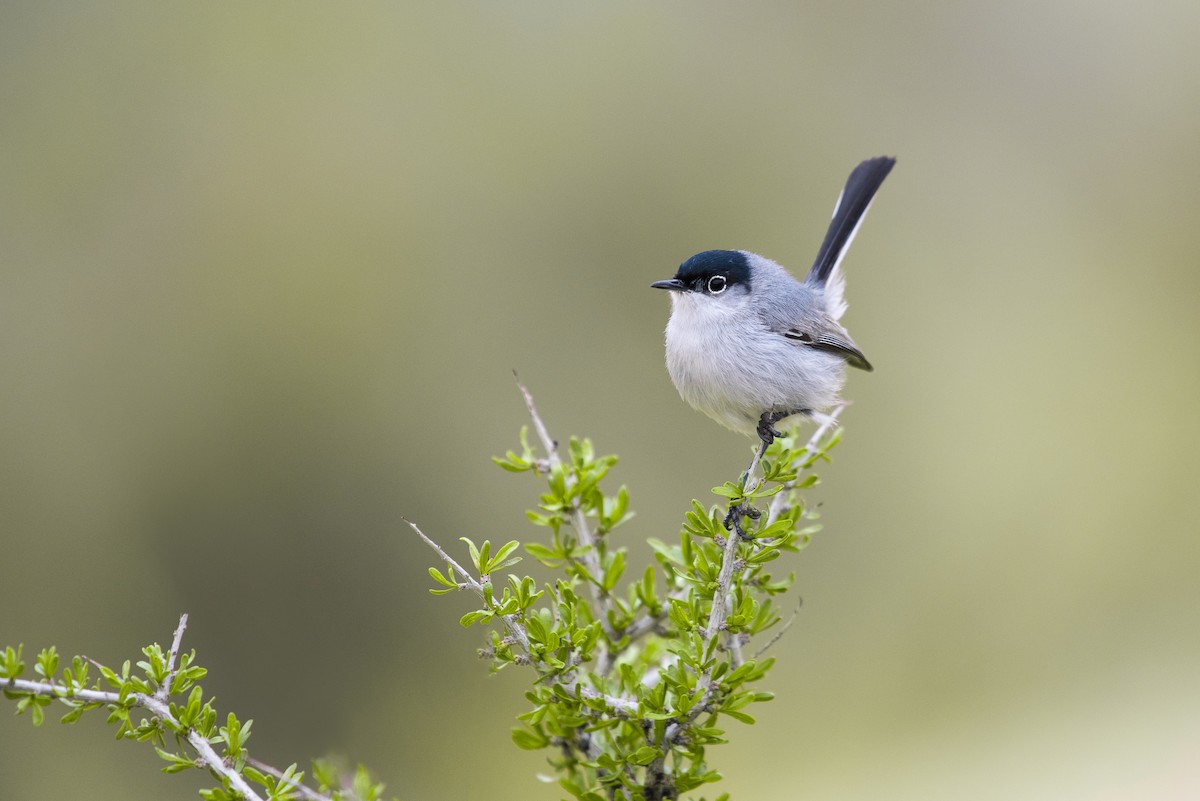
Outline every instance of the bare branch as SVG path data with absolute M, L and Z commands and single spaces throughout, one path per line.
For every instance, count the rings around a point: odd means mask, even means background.
M 161 701 L 166 701 L 170 694 L 170 688 L 173 682 L 177 667 L 176 662 L 178 657 L 181 640 L 186 629 L 188 617 L 187 613 L 183 613 L 180 617 L 167 658 L 167 671 L 163 681 L 155 693 L 155 697 Z
M 478 593 L 482 594 L 482 584 L 474 579 L 475 578 L 443 550 L 435 541 L 430 538 L 414 523 L 401 516 L 401 520 L 416 532 L 428 546 L 437 552 L 442 559 L 464 577 L 467 584 Z
M 513 375 L 522 394 L 527 408 L 550 465 L 551 469 L 562 462 L 557 453 L 557 443 L 550 436 L 546 427 L 537 411 L 532 395 L 521 381 L 514 369 Z

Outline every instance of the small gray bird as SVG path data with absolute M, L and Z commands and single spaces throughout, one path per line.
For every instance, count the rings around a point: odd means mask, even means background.
M 774 425 L 794 415 L 817 416 L 837 403 L 846 364 L 871 372 L 872 366 L 839 321 L 847 307 L 840 264 L 878 190 L 896 159 L 882 156 L 862 162 L 851 173 L 835 207 L 830 226 L 807 278 L 800 283 L 776 262 L 748 251 L 708 250 L 683 261 L 672 279 L 655 282 L 650 286 L 671 291 L 672 310 L 666 330 L 666 360 L 671 379 L 685 401 L 728 428 L 745 433 L 757 433 L 766 448 L 779 434 Z

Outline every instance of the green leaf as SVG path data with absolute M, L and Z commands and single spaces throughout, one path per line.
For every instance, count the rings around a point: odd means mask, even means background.
M 47 649 L 43 649 L 38 656 L 38 662 L 35 666 L 35 672 L 52 682 L 57 671 L 59 659 L 55 646 L 51 646 Z
M 100 666 L 100 672 L 105 681 L 113 688 L 121 688 L 123 683 L 122 679 L 111 669 L 105 666 Z
M 752 565 L 763 564 L 772 561 L 782 555 L 780 551 L 776 549 L 763 548 L 756 552 L 745 558 L 745 562 Z M 766 538 L 768 535 L 759 533 L 755 538 Z
M 779 484 L 755 490 L 752 494 L 752 497 L 756 499 L 770 497 L 775 495 L 786 488 L 781 484 Z
M 512 728 L 512 738 L 515 744 L 520 748 L 524 750 L 538 750 L 546 747 L 549 743 L 549 739 L 543 734 L 524 728 Z
M 634 764 L 645 766 L 651 763 L 661 755 L 660 749 L 650 746 L 644 746 L 628 756 L 628 761 Z
M 490 560 L 487 572 L 491 572 L 512 563 L 499 564 L 521 545 L 517 540 L 510 540 L 497 551 L 494 557 Z
M 468 545 L 470 556 L 473 564 L 479 572 L 483 572 L 480 557 L 480 551 L 473 542 L 472 540 L 466 537 L 460 537 L 459 539 Z
M 753 724 L 757 721 L 753 716 L 739 711 L 727 710 L 723 710 L 723 714 L 747 724 Z
M 610 591 L 615 588 L 621 577 L 624 571 L 625 565 L 625 554 L 624 550 L 618 550 L 612 557 L 611 561 L 605 569 L 602 584 L 604 589 Z
M 506 454 L 505 458 L 492 456 L 493 463 L 505 470 L 516 473 L 527 471 L 531 469 L 531 464 L 523 460 L 510 450 Z
M 491 617 L 490 612 L 478 610 L 467 613 L 460 618 L 460 625 L 466 628 L 480 621 Z
M 428 570 L 430 576 L 436 581 L 446 587 L 456 590 L 458 589 L 458 585 L 446 577 L 435 567 L 430 567 Z
M 82 715 L 84 711 L 84 705 L 77 706 L 63 716 L 60 722 L 63 724 L 68 724 L 76 722 Z
M 162 760 L 169 764 L 161 770 L 165 773 L 171 774 L 197 767 L 196 760 L 172 753 L 156 746 L 155 751 Z
M 13 679 L 18 678 L 24 672 L 24 663 L 21 657 L 23 649 L 23 645 L 19 644 L 15 649 L 11 646 L 6 646 L 2 654 L 0 654 L 0 679 Z

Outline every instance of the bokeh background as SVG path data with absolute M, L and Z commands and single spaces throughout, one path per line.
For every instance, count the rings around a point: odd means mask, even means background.
M 795 562 L 804 605 L 769 683 L 779 698 L 710 755 L 736 799 L 1192 799 L 1200 797 L 1200 513 L 1196 504 L 1200 330 L 1200 4 L 1179 2 L 712 3 L 708 2 L 66 3 L 7 0 L 0 14 L 0 639 L 118 662 L 169 636 L 182 610 L 219 706 L 255 719 L 253 749 L 280 766 L 335 750 L 372 766 L 400 799 L 557 799 L 539 754 L 520 753 L 507 740 L 528 676 L 491 676 L 474 655 L 480 634 L 457 627 L 467 599 L 428 596 L 430 555 L 399 522 L 405 514 L 441 540 L 526 538 L 536 484 L 491 466 L 526 420 L 510 371 L 519 369 L 558 438 L 580 432 L 623 459 L 614 477 L 630 486 L 638 517 L 619 533 L 640 555 L 645 537 L 674 538 L 687 503 L 739 471 L 751 446 L 680 403 L 661 365 L 667 299 L 647 286 L 702 248 L 750 248 L 805 271 L 846 174 L 862 158 L 887 152 L 900 157 L 848 259 L 850 327 L 878 371 L 850 377 L 846 437 L 816 494 L 827 527 Z M 197 778 L 163 776 L 150 749 L 113 741 L 100 720 L 34 730 L 0 713 L 0 795 L 7 799 L 195 798 Z

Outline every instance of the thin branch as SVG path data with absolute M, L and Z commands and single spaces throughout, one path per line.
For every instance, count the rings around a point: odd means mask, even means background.
M 705 632 L 705 639 L 711 643 L 724 627 L 728 614 L 728 604 L 730 588 L 735 565 L 737 561 L 737 549 L 740 539 L 739 535 L 735 532 L 731 531 L 727 537 L 722 557 L 722 561 L 713 598 L 708 625 Z M 707 670 L 705 675 L 711 678 L 711 670 Z
M 531 394 L 519 378 L 514 369 L 513 374 L 519 389 L 523 397 L 536 431 L 546 453 L 549 464 L 552 469 L 561 463 L 557 450 L 557 443 L 550 436 L 540 416 L 537 411 Z
M 401 520 L 417 533 L 426 544 L 439 554 L 442 559 L 464 577 L 466 584 L 482 595 L 482 584 L 474 579 L 472 575 L 468 572 L 443 550 L 435 541 L 430 538 L 414 523 L 401 516 Z
M 716 641 L 725 625 L 729 612 L 731 582 L 738 561 L 737 554 L 740 537 L 737 532 L 731 531 L 725 545 L 705 635 L 709 647 L 714 647 Z M 831 428 L 836 425 L 838 416 L 846 404 L 841 404 L 825 417 L 807 443 L 804 457 L 796 460 L 800 464 L 811 455 L 817 453 L 821 442 Z M 704 690 L 705 700 L 695 706 L 684 722 L 689 723 L 699 716 L 713 688 L 713 667 L 703 671 L 697 682 L 697 688 Z M 763 478 L 752 479 L 752 472 L 759 464 L 766 451 L 765 444 L 757 450 L 743 481 L 743 490 L 747 495 L 762 484 Z M 769 508 L 767 525 L 774 521 L 783 510 L 780 500 L 787 493 L 786 489 L 776 495 Z M 790 489 L 794 482 L 788 482 L 785 488 Z
M 449 564 L 466 578 L 466 586 L 475 591 L 480 597 L 484 597 L 482 584 L 476 580 L 468 573 L 433 540 L 426 535 L 417 525 L 404 518 L 400 518 Z M 502 615 L 506 627 L 523 653 L 531 663 L 538 661 L 530 645 L 528 633 L 518 614 Z M 636 715 L 638 705 L 636 701 L 602 693 L 585 687 L 582 692 L 586 697 L 603 699 L 613 714 Z M 574 688 L 567 688 L 570 692 L 574 693 Z
M 588 582 L 591 594 L 597 605 L 599 612 L 597 617 L 610 642 L 616 638 L 607 617 L 612 608 L 612 599 L 598 586 L 603 576 L 596 541 L 579 499 L 575 498 L 571 505 L 571 521 L 582 550 L 581 558 L 585 570 L 592 580 Z M 546 452 L 548 462 L 552 470 L 562 464 L 556 449 L 556 441 L 552 439 L 536 408 L 532 395 L 514 371 L 514 377 L 522 395 L 538 436 Z M 596 673 L 605 676 L 611 670 L 611 654 L 606 646 L 597 660 Z M 567 480 L 572 481 L 569 474 Z
M 760 477 L 755 480 L 752 487 L 751 482 L 755 470 L 760 464 L 764 456 L 769 445 L 764 441 L 756 451 L 754 456 L 743 477 L 742 485 L 743 495 L 747 495 L 758 488 L 763 482 L 764 478 Z
M 132 701 L 133 706 L 144 708 L 159 718 L 176 732 L 184 729 L 172 712 L 169 701 L 154 694 L 133 693 L 122 699 L 120 693 L 86 689 L 74 689 L 64 684 L 32 681 L 13 678 L 1 683 L 7 689 L 33 694 L 44 697 L 126 706 Z M 208 740 L 193 728 L 188 728 L 185 735 L 188 742 L 199 758 L 197 762 L 197 767 L 206 767 L 229 782 L 248 801 L 264 801 L 241 775 L 224 761 Z M 182 635 L 183 623 L 187 620 L 184 614 L 176 638 L 176 644 Z
M 253 758 L 247 757 L 246 762 L 261 772 L 274 776 L 288 787 L 298 792 L 310 801 L 330 801 L 328 797 L 317 792 L 292 777 L 285 776 L 284 772 Z
M 799 468 L 814 454 L 820 452 L 822 442 L 838 424 L 838 417 L 848 404 L 844 402 L 834 408 L 830 414 L 824 415 L 818 427 L 811 436 L 806 444 L 804 449 L 793 461 L 793 467 Z M 794 481 L 785 482 L 783 490 L 775 495 L 769 504 L 766 525 L 774 523 L 787 508 L 791 491 L 799 479 L 799 475 Z
M 436 552 L 447 563 L 455 570 L 462 575 L 465 581 L 459 587 L 466 586 L 473 590 L 482 598 L 484 597 L 483 585 L 451 557 L 433 540 L 429 537 L 414 523 L 401 516 L 401 520 L 420 536 L 423 541 Z M 529 643 L 528 633 L 517 615 L 510 614 L 502 616 L 508 630 L 516 640 L 524 654 L 532 660 L 533 656 Z
M 730 588 L 735 566 L 738 561 L 737 550 L 741 537 L 736 531 L 730 531 L 727 538 L 709 615 L 708 625 L 705 632 L 706 649 L 715 648 L 717 639 L 724 628 L 728 616 L 730 599 Z M 717 660 L 713 660 L 698 678 L 697 689 L 703 692 L 702 700 L 694 705 L 691 711 L 684 720 L 684 725 L 692 723 L 705 709 L 714 687 L 713 674 Z M 681 725 L 677 723 L 667 727 L 666 734 L 673 738 Z
M 600 568 L 595 549 L 595 540 L 583 510 L 578 501 L 572 504 L 572 522 L 584 552 L 583 560 L 589 573 L 598 581 L 601 576 Z M 546 427 L 539 414 L 530 392 L 519 379 L 514 370 L 514 377 L 523 396 L 527 408 L 547 455 L 547 461 L 552 469 L 560 465 L 561 461 L 556 448 L 556 441 L 551 438 Z M 599 588 L 593 584 L 593 589 L 597 594 L 597 601 L 601 600 L 598 594 Z
M 34 694 L 43 697 L 70 700 L 80 700 L 90 703 L 122 703 L 118 693 L 88 689 L 73 689 L 64 684 L 12 678 L 0 681 L 0 687 L 10 690 Z M 133 693 L 130 697 L 135 700 L 135 705 L 151 709 L 150 705 L 138 701 L 143 698 L 154 700 L 152 696 L 143 696 Z
M 755 653 L 753 658 L 757 660 L 786 634 L 797 618 L 801 609 L 803 602 L 803 598 L 798 598 L 796 607 L 788 620 L 776 634 Z
M 226 765 L 224 761 L 216 752 L 207 739 L 194 729 L 188 729 L 187 740 L 200 756 L 205 767 L 227 779 L 233 787 L 243 794 L 248 801 L 260 801 L 260 797 L 237 771 Z
M 178 732 L 183 728 L 178 719 L 172 714 L 169 689 L 177 669 L 177 662 L 181 641 L 187 625 L 188 614 L 181 614 L 167 659 L 168 673 L 154 694 L 132 693 L 123 698 L 120 693 L 82 688 L 77 689 L 54 681 L 41 682 L 13 678 L 0 683 L 5 689 L 45 697 L 71 701 L 127 707 L 141 707 L 160 719 L 166 727 Z M 181 732 L 197 756 L 196 767 L 206 767 L 224 779 L 247 801 L 263 801 L 263 797 L 215 750 L 211 742 L 193 727 Z M 331 798 L 291 779 L 287 784 L 300 792 L 310 801 L 331 801 Z M 246 761 L 264 772 L 283 779 L 282 772 L 248 756 Z M 105 668 L 100 662 L 87 658 L 88 662 L 99 669 Z
M 748 639 L 748 635 L 740 634 L 727 638 L 726 647 L 730 654 L 730 665 L 732 669 L 736 669 L 744 663 L 743 644 L 743 639 Z
M 178 625 L 174 633 L 172 644 L 168 653 L 166 666 L 167 670 L 163 681 L 155 693 L 155 697 L 161 701 L 166 701 L 169 697 L 171 687 L 177 667 L 176 663 L 182 638 L 187 626 L 188 617 L 187 613 L 182 613 Z

